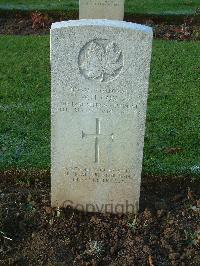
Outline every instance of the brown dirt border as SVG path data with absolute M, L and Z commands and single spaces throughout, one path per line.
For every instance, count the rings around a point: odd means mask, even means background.
M 199 178 L 193 178 L 188 175 L 171 176 L 149 175 L 142 175 L 141 189 L 140 208 L 142 209 L 146 207 L 154 208 L 154 204 L 158 199 L 162 198 L 166 200 L 166 201 L 174 195 L 178 194 L 182 190 L 188 191 L 186 190 L 190 189 L 195 192 L 199 193 L 200 189 L 200 185 Z M 14 180 L 20 179 L 21 180 L 28 180 L 34 184 L 35 180 L 45 182 L 50 187 L 50 175 L 51 177 L 50 169 L 41 170 L 33 169 L 9 169 L 11 170 L 0 171 L 0 183 L 12 184 Z
M 187 20 L 192 20 L 192 24 L 195 25 L 200 25 L 200 14 L 198 13 L 194 15 L 180 15 L 176 14 L 172 15 L 158 14 L 131 14 L 125 13 L 125 17 L 124 20 L 127 21 L 141 22 L 142 21 L 150 20 L 154 21 L 155 24 L 160 24 L 164 23 L 176 25 L 182 24 Z M 62 18 L 66 20 L 77 19 L 78 19 L 78 12 L 76 11 L 65 11 L 67 12 L 62 11 L 58 11 L 56 12 L 52 11 L 37 11 L 54 19 L 58 19 Z M 31 13 L 35 12 L 38 10 L 29 11 L 5 10 L 1 10 L 0 8 L 0 17 L 3 18 L 14 17 L 12 16 L 30 17 Z

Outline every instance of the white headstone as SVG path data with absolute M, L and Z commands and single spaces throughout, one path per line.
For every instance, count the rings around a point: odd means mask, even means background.
M 124 0 L 79 0 L 79 18 L 82 19 L 86 19 L 84 18 L 91 19 L 106 19 L 119 20 L 123 20 L 124 16 Z
M 81 20 L 55 23 L 51 27 L 51 56 L 52 78 L 52 206 L 66 206 L 70 205 L 74 208 L 100 212 L 131 212 L 136 211 L 139 202 L 144 140 L 146 110 L 152 41 L 152 28 L 132 23 L 103 20 Z

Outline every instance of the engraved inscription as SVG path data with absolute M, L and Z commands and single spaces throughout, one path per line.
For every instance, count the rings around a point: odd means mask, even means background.
M 133 178 L 133 174 L 131 169 L 107 169 L 99 167 L 97 168 L 89 168 L 71 167 L 69 168 L 65 168 L 65 176 L 68 176 L 73 182 L 77 182 L 90 181 L 96 183 L 125 183 L 130 182 Z
M 109 113 L 113 113 L 117 112 L 123 114 L 132 113 L 137 111 L 137 103 L 136 103 L 134 90 L 130 91 L 130 92 L 125 89 L 127 88 L 123 88 L 119 91 L 118 88 L 112 88 L 112 89 L 104 87 L 97 89 L 94 87 L 89 87 L 83 86 L 82 88 L 78 87 L 69 88 L 68 97 L 61 101 L 59 106 L 55 106 L 55 111 L 57 110 L 63 112 L 86 112 L 90 113 L 96 111 L 102 114 Z
M 102 136 L 110 136 L 113 142 L 114 138 L 114 134 L 113 133 L 108 135 L 101 134 L 100 127 L 100 119 L 98 118 L 96 118 L 96 134 L 87 134 L 83 132 L 85 131 L 82 131 L 82 138 L 84 138 L 90 136 L 95 137 L 95 163 L 99 163 L 99 138 Z
M 57 103 L 51 108 L 55 112 L 59 111 L 62 112 L 72 112 L 81 113 L 86 112 L 88 113 L 97 112 L 100 114 L 105 114 L 118 113 L 122 114 L 135 113 L 138 111 L 138 102 L 135 96 L 135 92 L 134 88 L 129 92 L 125 87 L 120 89 L 120 91 L 117 87 L 109 88 L 105 86 L 98 88 L 94 86 L 88 87 L 86 86 L 80 87 L 76 87 L 66 88 L 68 92 L 67 96 L 63 96 L 59 103 Z
M 112 7 L 116 7 L 120 5 L 122 0 L 103 0 L 99 1 L 99 0 L 98 1 L 94 0 L 86 0 L 84 4 L 87 6 L 99 6 Z
M 80 52 L 78 61 L 80 72 L 86 79 L 92 80 L 96 80 L 102 82 L 110 81 L 117 77 L 121 71 L 123 67 L 123 55 L 121 50 L 116 43 L 110 41 L 105 39 L 96 39 L 89 42 L 82 48 Z

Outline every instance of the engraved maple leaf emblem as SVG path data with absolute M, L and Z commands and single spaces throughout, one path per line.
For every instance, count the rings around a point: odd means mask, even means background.
M 82 51 L 82 52 L 79 59 L 79 66 L 82 73 L 85 77 L 89 79 L 93 79 L 101 81 L 108 81 L 112 79 L 119 74 L 123 66 L 123 57 L 122 52 L 115 43 L 111 42 L 102 41 L 97 42 L 99 41 L 94 40 L 87 44 Z

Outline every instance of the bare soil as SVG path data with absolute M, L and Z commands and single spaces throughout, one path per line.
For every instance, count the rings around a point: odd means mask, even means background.
M 13 13 L 5 15 L 0 14 L 0 34 L 19 35 L 38 35 L 49 34 L 49 30 L 52 23 L 56 21 L 60 21 L 70 19 L 77 19 L 76 15 L 71 17 L 67 17 L 64 15 L 55 15 L 43 14 L 38 12 L 34 12 L 29 14 L 17 13 Z M 154 38 L 170 40 L 200 40 L 200 27 L 199 20 L 194 17 L 188 17 L 184 18 L 179 21 L 174 19 L 174 21 L 165 19 L 137 17 L 127 16 L 125 20 L 144 24 L 153 27 L 154 33 Z
M 88 214 L 71 209 L 53 209 L 50 205 L 50 171 L 8 171 L 0 174 L 0 265 L 88 265 L 107 265 L 111 266 L 142 265 L 196 265 L 200 265 L 200 226 L 199 222 L 200 210 L 200 185 L 189 177 L 183 178 L 143 177 L 140 205 L 140 210 L 137 216 L 129 215 L 97 214 Z

